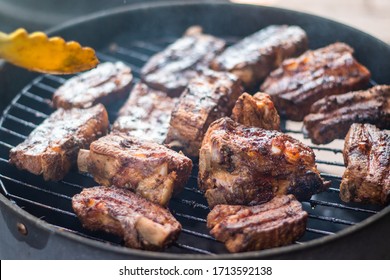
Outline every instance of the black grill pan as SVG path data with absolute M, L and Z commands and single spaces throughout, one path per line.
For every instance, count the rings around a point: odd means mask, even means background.
M 183 225 L 183 231 L 178 241 L 171 247 L 162 252 L 147 252 L 122 247 L 119 239 L 110 235 L 90 232 L 82 228 L 71 208 L 70 199 L 83 188 L 95 185 L 91 177 L 72 172 L 61 182 L 44 182 L 41 177 L 18 170 L 7 163 L 9 149 L 22 141 L 52 110 L 48 103 L 54 90 L 69 77 L 27 74 L 17 69 L 11 69 L 8 73 L 20 77 L 22 89 L 15 92 L 16 96 L 4 112 L 0 125 L 0 205 L 1 209 L 0 224 L 0 258 L 98 259 L 147 258 L 192 258 L 196 259 L 223 258 L 311 259 L 348 258 L 390 258 L 389 236 L 390 232 L 390 209 L 376 206 L 343 203 L 338 196 L 338 189 L 343 168 L 341 154 L 342 140 L 328 145 L 317 146 L 306 140 L 302 140 L 312 147 L 317 155 L 317 163 L 325 179 L 332 181 L 332 187 L 326 192 L 315 196 L 309 201 L 303 203 L 303 207 L 309 214 L 309 221 L 305 235 L 293 245 L 264 251 L 235 254 L 228 254 L 223 245 L 212 238 L 205 226 L 205 219 L 208 212 L 207 204 L 196 184 L 197 167 L 183 193 L 171 202 L 170 209 Z M 270 24 L 299 24 L 308 34 L 310 48 L 317 48 L 336 41 L 346 42 L 355 48 L 357 58 L 371 70 L 373 78 L 370 85 L 390 83 L 390 78 L 386 73 L 390 72 L 390 46 L 362 32 L 329 20 L 297 12 L 267 7 L 230 4 L 223 2 L 198 3 L 173 1 L 159 3 L 135 5 L 112 10 L 82 18 L 51 30 L 50 34 L 59 35 L 68 40 L 72 39 L 95 48 L 101 61 L 111 61 L 122 60 L 132 68 L 135 78 L 139 79 L 139 70 L 149 57 L 180 36 L 187 27 L 196 24 L 201 25 L 207 33 L 222 37 L 231 43 Z M 283 131 L 297 138 L 303 138 L 299 123 L 283 121 Z M 118 104 L 108 108 L 112 122 L 116 115 Z

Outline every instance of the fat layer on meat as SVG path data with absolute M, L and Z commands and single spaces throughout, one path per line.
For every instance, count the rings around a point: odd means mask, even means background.
M 311 149 L 297 140 L 283 133 L 254 127 L 247 127 L 239 124 L 228 118 L 222 118 L 212 123 L 205 136 L 200 150 L 199 163 L 199 174 L 198 178 L 199 188 L 204 191 L 210 208 L 218 204 L 256 205 L 271 200 L 275 195 L 293 194 L 300 200 L 309 199 L 313 194 L 326 190 L 327 184 L 322 179 L 315 163 L 315 155 Z
M 250 87 L 258 83 L 263 79 L 274 69 L 279 66 L 284 59 L 302 54 L 307 48 L 307 37 L 305 31 L 297 26 L 278 25 L 273 25 L 260 30 L 229 47 L 211 63 L 211 67 L 215 70 L 224 71 L 228 71 L 238 76 L 244 83 L 245 87 Z
M 118 235 L 124 239 L 125 245 L 132 248 L 154 250 L 164 248 L 177 239 L 181 230 L 181 226 L 168 210 L 145 199 L 135 194 L 128 190 L 114 187 L 95 187 L 86 189 L 79 194 L 75 195 L 72 199 L 72 206 L 75 212 L 81 221 L 84 227 L 90 230 L 99 230 Z
M 59 107 L 67 109 L 72 108 L 88 108 L 98 103 L 109 104 L 123 99 L 128 95 L 133 77 L 131 71 L 131 69 L 121 62 L 111 63 L 113 62 L 106 62 L 98 65 L 96 68 L 69 79 L 61 86 L 56 90 L 53 96 L 53 103 L 54 107 L 59 108 Z
M 167 138 L 165 142 L 169 147 L 182 150 L 187 156 L 196 157 L 199 155 L 199 150 L 205 133 L 209 125 L 215 120 L 224 116 L 229 116 L 234 105 L 237 99 L 242 92 L 241 82 L 235 75 L 225 72 L 217 72 L 204 69 L 200 75 L 192 80 L 179 99 L 178 103 L 172 112 Z
M 207 225 L 211 230 L 211 234 L 218 240 L 225 243 L 226 248 L 233 253 L 260 250 L 287 245 L 300 238 L 305 233 L 308 214 L 302 210 L 301 204 L 297 201 L 293 195 L 282 195 L 274 198 L 270 201 L 261 205 L 252 206 L 232 205 L 218 205 L 214 207 L 207 217 Z
M 224 49 L 225 45 L 225 41 L 210 35 L 202 33 L 202 29 L 196 25 L 188 29 L 182 38 L 180 38 L 170 45 L 164 50 L 152 56 L 142 69 L 141 73 L 143 81 L 151 87 L 168 93 L 171 96 L 179 96 L 188 84 L 190 80 L 197 75 L 197 67 L 208 67 L 212 59 Z
M 368 83 L 370 78 L 370 74 L 369 70 L 358 62 L 353 56 L 353 49 L 345 43 L 335 43 L 325 47 L 315 50 L 309 50 L 297 58 L 293 58 L 285 60 L 278 69 L 274 70 L 267 78 L 262 85 L 260 89 L 270 95 L 280 115 L 296 121 L 302 121 L 305 115 L 309 114 L 311 105 L 318 100 L 327 96 L 345 93 L 353 90 L 357 90 L 365 87 Z
M 149 140 L 161 144 L 165 141 L 167 134 L 172 111 L 176 104 L 178 99 L 170 97 L 164 92 L 152 89 L 145 84 L 139 83 L 132 90 L 128 99 L 119 112 L 119 116 L 113 124 L 112 131 L 119 131 L 135 137 L 141 139 Z
M 95 181 L 105 186 L 115 186 L 129 189 L 149 200 L 155 203 L 165 206 L 169 201 L 173 193 L 179 193 L 188 180 L 192 167 L 192 161 L 183 155 L 156 143 L 138 139 L 121 133 L 112 133 L 91 143 L 89 151 L 85 150 L 80 151 L 78 158 L 78 166 L 80 171 L 84 172 L 88 172 L 93 176 Z
M 345 144 L 343 154 L 346 167 L 340 186 L 340 196 L 343 201 L 348 202 L 357 202 L 378 204 L 387 205 L 390 201 L 390 132 L 387 130 L 380 130 L 372 124 L 353 124 L 350 129 L 345 139 Z
M 99 104 L 91 108 L 85 109 L 79 109 L 75 108 L 69 110 L 59 109 L 50 115 L 43 123 L 33 130 L 26 140 L 14 148 L 10 152 L 10 163 L 15 165 L 17 168 L 25 170 L 37 175 L 43 175 L 45 180 L 60 180 L 68 173 L 72 166 L 76 163 L 78 151 L 89 147 L 90 143 L 101 136 L 106 134 L 109 126 L 108 116 L 106 110 L 103 105 Z
M 278 113 L 269 95 L 259 92 L 252 96 L 247 93 L 243 93 L 238 99 L 233 109 L 231 118 L 235 121 L 246 126 L 253 126 L 262 128 L 270 130 L 280 130 L 280 118 Z
M 352 92 L 326 97 L 314 103 L 311 108 L 311 113 L 304 118 L 304 122 L 305 130 L 314 144 L 323 144 L 328 143 L 337 138 L 344 138 L 353 123 L 369 123 L 374 124 L 380 128 L 390 128 L 390 86 L 386 85 L 378 85 L 367 90 Z

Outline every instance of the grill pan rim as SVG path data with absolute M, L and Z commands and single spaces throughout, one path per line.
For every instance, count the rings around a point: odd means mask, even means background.
M 339 240 L 363 229 L 377 221 L 379 221 L 390 214 L 390 206 L 386 207 L 376 214 L 355 225 L 349 227 L 340 231 L 335 235 L 323 237 L 300 244 L 293 245 L 261 251 L 230 254 L 219 254 L 214 256 L 210 256 L 201 254 L 182 254 L 159 252 L 142 251 L 124 247 L 117 247 L 70 233 L 59 230 L 50 224 L 32 215 L 13 203 L 0 193 L 0 202 L 19 216 L 24 218 L 32 222 L 38 227 L 54 235 L 58 235 L 85 245 L 94 247 L 102 250 L 120 254 L 121 257 L 129 256 L 142 258 L 187 259 L 220 259 L 253 258 L 263 258 L 283 256 L 286 253 L 295 253 L 324 245 Z M 49 36 L 75 26 L 105 17 L 111 17 L 120 14 L 141 9 L 157 9 L 161 7 L 166 7 L 174 5 L 179 6 L 183 6 L 213 4 L 235 6 L 251 6 L 244 4 L 240 4 L 226 3 L 226 1 L 207 1 L 203 2 L 191 1 L 182 2 L 174 1 L 165 1 L 167 2 L 135 4 L 127 6 L 96 13 L 76 19 L 48 30 Z M 259 7 L 259 8 L 286 12 L 297 15 L 312 17 L 322 21 L 332 22 L 343 27 L 368 36 L 373 40 L 389 49 L 389 45 L 374 37 L 350 26 L 322 17 L 290 10 L 272 7 Z M 8 111 L 9 106 L 11 106 L 13 100 L 8 107 L 4 112 Z M 4 120 L 2 116 L 0 123 Z M 0 183 L 2 184 L 1 178 Z

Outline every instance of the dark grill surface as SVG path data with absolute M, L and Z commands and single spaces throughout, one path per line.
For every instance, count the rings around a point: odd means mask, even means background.
M 21 91 L 5 111 L 0 123 L 0 190 L 2 194 L 28 212 L 52 225 L 58 229 L 107 243 L 113 246 L 122 246 L 120 239 L 109 234 L 93 232 L 84 229 L 71 209 L 71 199 L 74 194 L 81 192 L 82 188 L 97 185 L 91 177 L 73 171 L 60 182 L 45 182 L 42 177 L 18 170 L 8 163 L 9 150 L 24 140 L 34 128 L 42 122 L 53 110 L 50 105 L 52 95 L 56 88 L 66 81 L 66 77 L 47 75 L 41 75 L 34 80 Z M 329 191 L 313 196 L 311 200 L 303 203 L 303 208 L 310 214 L 305 234 L 296 244 L 302 244 L 311 240 L 334 234 L 367 218 L 380 211 L 381 207 L 356 204 L 345 204 L 339 198 L 339 185 L 344 168 L 342 154 L 343 141 L 337 140 L 327 145 L 318 146 L 303 138 L 301 131 L 302 124 L 284 120 L 282 124 L 283 131 L 304 142 L 314 149 L 319 169 L 326 180 L 333 181 Z M 173 198 L 169 206 L 171 211 L 183 226 L 183 230 L 178 241 L 164 252 L 172 253 L 218 254 L 227 252 L 223 245 L 210 236 L 206 224 L 206 217 L 209 211 L 206 201 L 197 187 L 197 175 L 198 169 L 196 163 L 192 175 L 184 191 L 178 197 Z M 120 60 L 128 64 L 132 68 L 136 83 L 139 79 L 140 69 L 152 54 L 164 48 L 173 38 L 150 42 L 138 41 L 129 42 L 128 39 L 118 38 L 116 42 L 97 53 L 101 61 L 115 61 Z M 116 104 L 108 108 L 111 123 L 116 117 L 116 113 L 121 104 Z M 232 43 L 236 38 L 224 38 Z

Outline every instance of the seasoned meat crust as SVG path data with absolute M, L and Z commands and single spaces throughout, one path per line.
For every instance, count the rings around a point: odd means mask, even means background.
M 45 180 L 61 180 L 69 171 L 76 162 L 79 149 L 85 149 L 89 147 L 90 143 L 101 136 L 106 134 L 109 127 L 108 115 L 103 105 L 99 104 L 91 108 L 85 109 L 79 109 L 75 108 L 69 110 L 59 109 L 50 115 L 43 123 L 33 130 L 26 140 L 10 151 L 10 157 L 9 162 L 18 168 L 26 170 L 34 174 L 38 175 L 42 174 Z
M 314 194 L 324 190 L 328 187 L 323 181 L 315 165 L 315 156 L 312 150 L 297 140 L 280 132 L 245 126 L 239 124 L 228 118 L 222 118 L 212 123 L 205 136 L 200 150 L 198 183 L 200 189 L 204 191 L 210 208 L 218 204 L 254 205 L 270 201 L 275 195 L 293 194 L 300 200 L 307 200 Z
M 369 123 L 374 124 L 380 128 L 390 128 L 390 86 L 386 85 L 375 86 L 368 90 L 351 92 L 345 94 L 329 96 L 322 99 L 313 104 L 311 108 L 311 113 L 304 118 L 305 131 L 307 132 L 313 143 L 320 144 L 328 143 L 337 138 L 344 138 L 353 123 Z
M 161 144 L 165 141 L 167 134 L 172 111 L 177 103 L 178 99 L 169 97 L 166 93 L 152 89 L 143 83 L 138 83 L 132 90 L 128 99 L 120 110 L 118 118 L 113 124 L 112 131 L 120 131 L 132 136 Z
M 285 60 L 279 68 L 273 71 L 265 81 L 261 87 L 261 91 L 265 92 L 270 95 L 280 115 L 296 121 L 302 121 L 305 115 L 309 114 L 311 105 L 318 100 L 327 96 L 345 93 L 353 90 L 357 90 L 362 88 L 368 84 L 370 77 L 370 73 L 368 69 L 355 60 L 352 54 L 354 49 L 343 43 L 335 43 L 320 49 L 307 51 L 299 57 Z
M 387 130 L 380 130 L 373 125 L 369 124 L 353 124 L 350 129 L 345 139 L 345 144 L 343 153 L 346 169 L 343 175 L 340 187 L 340 196 L 343 201 L 348 202 L 358 202 L 387 205 L 390 201 L 390 132 Z
M 128 95 L 133 77 L 131 71 L 131 69 L 121 62 L 111 63 L 113 62 L 105 62 L 97 66 L 97 68 L 91 70 L 83 73 L 70 79 L 57 89 L 53 96 L 53 105 L 57 108 L 61 107 L 66 109 L 75 108 L 87 108 L 99 103 L 108 104 L 123 99 Z
M 252 96 L 247 93 L 243 93 L 238 99 L 233 109 L 231 118 L 235 121 L 246 126 L 253 126 L 262 128 L 270 130 L 280 130 L 280 118 L 276 109 L 273 103 L 270 98 L 270 96 L 264 93 L 259 92 Z
M 293 195 L 282 195 L 274 198 L 270 201 L 261 205 L 252 206 L 232 205 L 216 205 L 207 217 L 207 225 L 211 230 L 211 234 L 218 240 L 225 243 L 226 248 L 233 253 L 260 250 L 287 245 L 300 238 L 305 233 L 308 214 L 302 210 L 301 204 L 295 199 Z
M 112 133 L 91 143 L 89 151 L 84 150 L 80 151 L 78 159 L 79 170 L 83 172 L 88 172 L 93 175 L 95 181 L 105 186 L 115 186 L 129 189 L 149 200 L 155 203 L 165 206 L 169 201 L 173 193 L 178 193 L 186 183 L 190 175 L 192 168 L 192 161 L 183 155 L 156 143 L 138 139 L 124 134 L 116 133 Z
M 211 63 L 211 69 L 222 71 L 228 71 L 238 76 L 244 83 L 245 87 L 251 87 L 262 80 L 274 69 L 279 66 L 284 59 L 302 54 L 307 48 L 307 37 L 305 31 L 298 26 L 294 26 L 280 25 L 282 26 L 273 25 L 260 30 L 229 47 Z
M 132 248 L 153 250 L 165 248 L 171 243 L 176 240 L 181 230 L 181 226 L 168 210 L 146 200 L 130 191 L 124 189 L 113 187 L 95 187 L 86 189 L 79 194 L 75 195 L 72 199 L 72 206 L 75 212 L 81 221 L 84 227 L 90 230 L 100 230 L 120 236 L 124 239 L 125 245 Z
M 225 45 L 225 41 L 216 37 L 202 33 L 202 29 L 196 25 L 188 29 L 182 38 L 180 38 L 170 45 L 164 50 L 152 56 L 142 69 L 141 74 L 143 81 L 151 87 L 168 93 L 169 95 L 178 97 L 188 84 L 190 80 L 196 76 L 198 67 L 208 67 L 212 59 L 224 49 Z
M 237 99 L 242 92 L 241 82 L 235 75 L 225 72 L 218 72 L 203 69 L 202 74 L 192 80 L 179 99 L 178 103 L 172 112 L 168 134 L 165 143 L 169 146 L 183 151 L 186 156 L 197 157 L 199 154 L 199 150 L 205 133 L 209 125 L 215 120 L 224 116 L 229 116 L 234 105 Z

